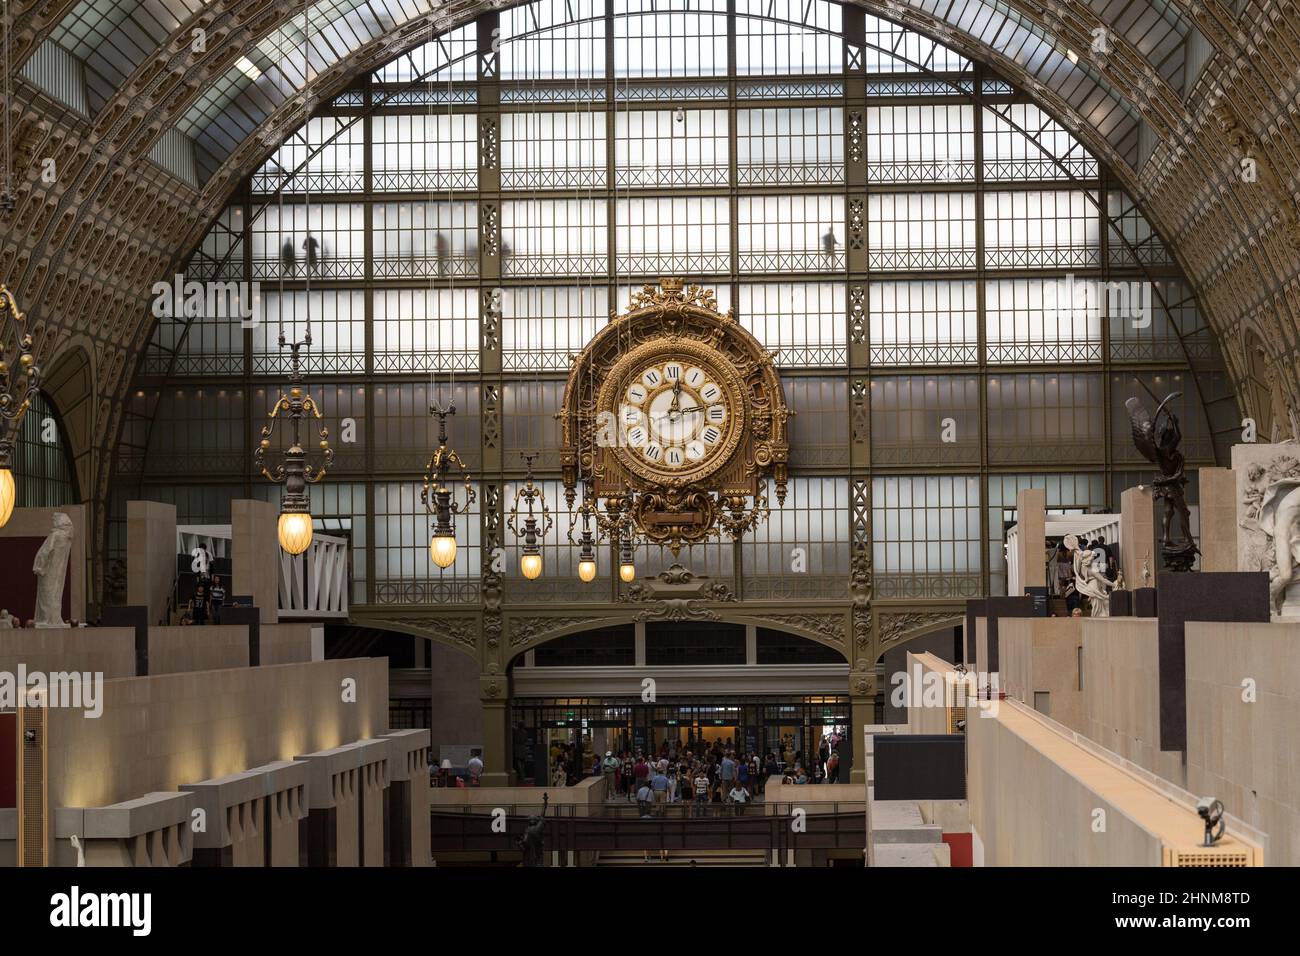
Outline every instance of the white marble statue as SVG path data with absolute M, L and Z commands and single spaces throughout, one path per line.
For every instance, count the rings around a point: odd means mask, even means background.
M 1273 613 L 1290 616 L 1300 614 L 1300 461 L 1295 454 L 1295 445 L 1233 446 L 1233 465 L 1237 473 L 1239 544 L 1238 562 L 1241 570 L 1263 570 L 1268 572 L 1270 599 Z
M 61 611 L 62 599 L 73 538 L 73 526 L 68 514 L 56 512 L 53 518 L 53 529 L 38 551 L 33 566 L 38 581 L 36 599 L 35 626 L 39 628 L 59 628 L 70 626 L 62 620 Z
M 1068 535 L 1065 539 L 1066 547 L 1072 551 L 1072 561 L 1075 578 L 1075 587 L 1078 592 L 1089 599 L 1090 617 L 1109 617 L 1110 592 L 1115 586 L 1106 576 L 1107 558 L 1105 550 L 1100 547 L 1089 549 L 1078 541 L 1076 535 Z
M 9 613 L 7 609 L 0 609 L 0 629 L 13 629 L 14 627 L 15 618 L 11 615 Z

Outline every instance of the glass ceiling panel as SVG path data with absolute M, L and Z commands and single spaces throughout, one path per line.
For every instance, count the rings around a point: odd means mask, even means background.
M 164 44 L 168 36 L 203 7 L 203 0 L 81 0 L 51 33 L 50 39 L 82 61 L 86 69 L 93 107 L 96 111 L 121 87 L 126 79 Z
M 210 171 L 233 152 L 276 108 L 303 88 L 307 75 L 314 78 L 363 45 L 436 8 L 439 0 L 319 0 L 310 10 L 311 49 L 304 69 L 304 18 L 300 16 L 261 40 L 203 93 L 176 125 L 197 143 L 201 167 Z M 1084 62 L 1076 63 L 1045 34 L 1001 0 L 897 0 L 903 4 L 947 22 L 1023 66 L 1038 81 L 1070 102 L 1124 156 L 1135 155 L 1138 121 L 1128 105 Z M 963 72 L 971 62 L 943 45 L 898 25 L 867 15 L 868 44 L 893 53 L 868 50 L 868 70 L 875 73 L 916 72 L 910 62 L 938 72 Z M 381 68 L 378 78 L 397 83 L 420 75 L 431 62 L 453 60 L 441 78 L 469 78 L 475 66 L 472 55 L 463 56 L 474 37 L 472 24 L 397 59 L 398 66 Z M 592 18 L 591 1 L 543 0 L 503 12 L 502 39 Z M 815 31 L 829 29 L 841 22 L 834 4 L 819 0 L 802 3 L 740 0 L 738 10 L 783 20 L 791 16 Z M 639 18 L 706 13 L 724 0 L 616 0 L 615 9 Z M 1166 35 L 1153 19 L 1142 21 L 1153 37 Z M 157 5 L 193 3 L 198 0 L 150 0 Z M 113 0 L 86 0 L 109 10 Z
M 1135 159 L 1139 119 L 1129 104 L 1083 61 L 1075 63 L 1043 31 L 1000 0 L 900 0 L 907 5 L 948 22 L 981 43 L 1021 65 L 1027 73 L 1068 102 L 1126 159 Z

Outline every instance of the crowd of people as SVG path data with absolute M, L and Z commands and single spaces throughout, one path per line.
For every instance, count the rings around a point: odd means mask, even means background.
M 706 816 L 724 812 L 742 815 L 747 804 L 764 794 L 770 779 L 787 784 L 839 783 L 841 737 L 837 733 L 823 736 L 817 753 L 808 761 L 789 735 L 783 737 L 779 746 L 763 754 L 737 751 L 731 738 L 694 742 L 682 747 L 666 739 L 656 752 L 648 753 L 641 749 L 596 754 L 590 772 L 603 778 L 607 800 L 635 801 L 643 817 L 661 815 L 670 804 L 689 806 L 691 815 Z M 575 782 L 571 773 L 575 748 L 565 743 L 552 746 L 552 786 Z

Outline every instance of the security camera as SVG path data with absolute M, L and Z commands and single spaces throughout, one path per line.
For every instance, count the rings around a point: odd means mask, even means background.
M 1205 825 L 1205 834 L 1203 846 L 1209 847 L 1214 845 L 1222 838 L 1226 825 L 1223 820 L 1224 807 L 1221 801 L 1213 797 L 1204 797 L 1197 802 L 1197 811 Z
M 36 739 L 36 732 L 30 729 L 24 730 L 24 740 L 28 743 L 33 743 Z

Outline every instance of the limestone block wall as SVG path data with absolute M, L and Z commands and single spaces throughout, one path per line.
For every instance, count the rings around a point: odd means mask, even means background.
M 1204 829 L 1195 810 L 1195 796 L 1129 767 L 1119 759 L 1010 697 L 1000 702 L 996 715 L 968 722 L 968 802 L 971 822 L 981 845 L 984 866 L 1165 866 L 1167 850 L 1197 854 Z M 1262 840 L 1239 821 L 1233 820 L 1215 853 L 1232 853 L 1255 863 L 1263 858 Z
M 952 665 L 930 653 L 918 654 L 907 653 L 908 696 L 904 698 L 907 703 L 907 717 L 908 733 L 949 735 L 948 710 L 959 698 L 957 685 L 953 678 L 954 672 Z
M 60 629 L 0 629 L 0 671 L 16 674 L 19 664 L 24 664 L 28 672 L 39 671 L 47 674 L 58 671 L 73 671 L 103 673 L 105 680 L 135 676 L 135 633 L 133 628 L 87 628 Z
M 1080 650 L 1083 646 L 1082 626 L 1086 618 L 1004 618 L 999 621 L 999 639 L 1000 645 L 999 674 L 1000 686 L 1007 694 L 1031 707 L 1037 707 L 1036 700 L 1043 701 L 1038 695 L 1046 692 L 1047 715 L 1076 731 L 1084 731 L 1083 693 L 1080 689 Z
M 1188 788 L 1199 795 L 1219 797 L 1229 812 L 1269 835 L 1269 865 L 1300 866 L 1300 624 L 1223 624 L 1189 623 L 1186 628 L 1188 750 L 1187 757 Z
M 1186 786 L 1188 782 L 1182 753 L 1159 750 L 1159 718 L 1157 624 L 1155 619 L 1129 618 L 1082 620 L 1084 654 L 1082 734 L 1105 748 L 1179 786 Z
M 273 795 L 268 804 L 265 823 L 269 831 L 271 850 L 271 857 L 267 864 L 274 867 L 299 867 L 299 822 L 306 809 L 301 807 L 301 792 L 294 790 L 286 790 Z
M 427 866 L 431 864 L 429 780 L 428 752 L 430 733 L 422 728 L 391 731 L 383 736 L 390 741 L 388 768 L 389 782 L 387 801 L 389 815 L 388 840 L 391 866 Z
M 163 623 L 177 570 L 177 512 L 174 504 L 150 501 L 128 501 L 127 506 L 127 552 L 128 604 L 145 606 L 148 610 L 147 620 L 152 624 Z
M 151 676 L 175 673 L 249 666 L 248 628 L 241 625 L 203 625 L 199 626 L 178 626 L 150 627 L 148 636 L 149 652 L 149 671 Z
M 334 865 L 340 867 L 356 867 L 361 865 L 359 779 L 360 767 L 338 773 L 332 777 L 333 806 L 329 812 L 333 819 L 334 827 Z
M 313 659 L 312 650 L 313 646 L 312 635 L 314 625 L 306 623 L 261 625 L 259 629 L 259 642 L 260 664 L 267 665 L 308 662 Z
M 277 534 L 278 512 L 277 506 L 269 502 L 239 499 L 231 502 L 232 530 L 231 552 L 232 564 L 232 580 L 227 592 L 232 595 L 251 595 L 259 611 L 261 624 L 274 624 L 278 617 L 278 598 L 280 553 Z
M 386 729 L 388 704 L 387 663 L 385 659 L 357 659 L 204 671 L 104 681 L 102 717 L 87 719 L 80 710 L 54 709 L 49 713 L 49 791 L 52 806 L 95 807 L 126 800 L 150 791 L 171 791 L 185 783 L 210 779 L 376 735 Z M 344 680 L 355 681 L 355 702 L 344 701 Z
M 360 797 L 361 865 L 371 867 L 380 867 L 384 866 L 385 846 L 384 814 L 385 792 L 388 785 L 387 760 L 382 760 L 365 764 L 359 768 L 358 783 Z

